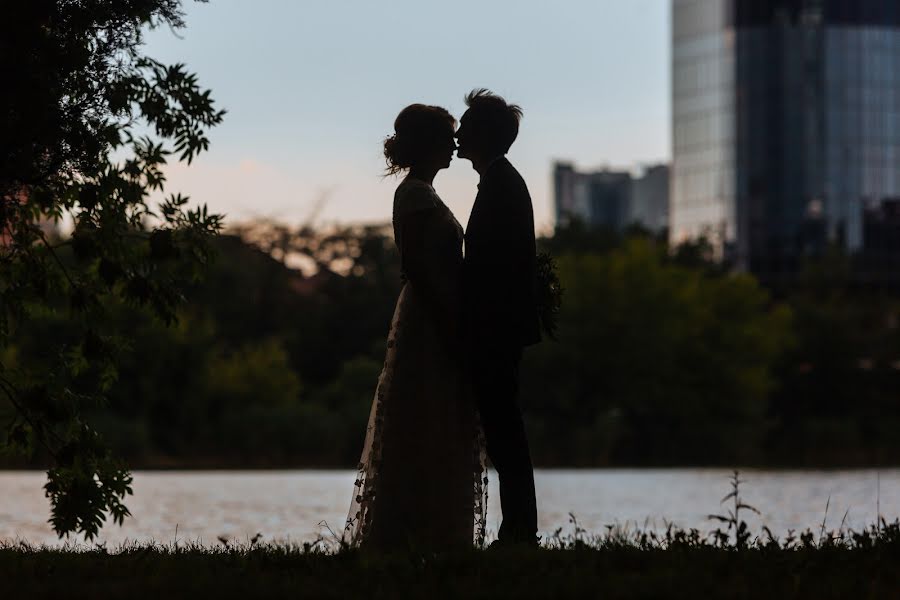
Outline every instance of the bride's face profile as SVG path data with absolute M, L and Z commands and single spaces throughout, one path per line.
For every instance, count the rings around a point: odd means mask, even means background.
M 436 147 L 436 163 L 440 169 L 447 168 L 449 167 L 457 147 L 455 139 L 454 140 L 455 133 L 452 127 L 447 134 Z
M 415 171 L 421 175 L 428 172 L 434 173 L 449 166 L 456 148 L 455 133 L 456 121 L 450 113 L 442 107 L 419 104 L 412 104 L 402 110 L 394 122 L 394 134 L 385 139 L 383 148 L 387 166 L 387 174 L 394 175 L 406 170 Z
M 437 171 L 448 168 L 450 165 L 457 147 L 454 130 L 451 125 L 446 131 L 435 135 L 428 143 L 427 152 L 423 152 L 415 163 L 413 168 L 417 170 L 432 170 Z

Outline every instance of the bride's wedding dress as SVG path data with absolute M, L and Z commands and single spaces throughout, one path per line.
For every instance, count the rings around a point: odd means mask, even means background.
M 459 332 L 463 229 L 428 183 L 407 177 L 395 192 L 393 215 L 394 236 L 400 252 L 405 283 L 396 304 L 388 338 L 385 365 L 380 376 L 369 419 L 352 502 L 343 538 L 349 545 L 389 549 L 443 549 L 483 544 L 486 512 L 486 475 L 484 445 L 473 399 L 455 339 Z

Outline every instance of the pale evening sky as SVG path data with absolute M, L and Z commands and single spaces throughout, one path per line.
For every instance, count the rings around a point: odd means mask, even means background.
M 422 0 L 339 0 L 306 2 L 299 0 L 212 0 L 208 4 L 185 2 L 187 27 L 176 36 L 166 27 L 147 35 L 147 54 L 164 62 L 185 62 L 213 92 L 219 106 L 228 110 L 224 123 L 210 132 L 211 148 L 189 167 L 170 166 L 168 191 L 180 191 L 228 216 L 226 223 L 254 217 L 271 217 L 294 223 L 305 221 L 322 200 L 316 223 L 389 221 L 396 178 L 381 178 L 384 165 L 380 147 L 400 109 L 413 102 L 443 105 L 459 118 L 465 108 L 463 95 L 474 87 L 487 87 L 525 108 L 520 134 L 509 155 L 527 181 L 533 198 L 537 228 L 544 230 L 552 225 L 552 160 L 568 159 L 583 167 L 611 166 L 629 168 L 670 159 L 669 0 L 458 0 L 451 3 Z M 437 191 L 463 224 L 468 219 L 478 180 L 468 161 L 458 159 L 434 181 Z

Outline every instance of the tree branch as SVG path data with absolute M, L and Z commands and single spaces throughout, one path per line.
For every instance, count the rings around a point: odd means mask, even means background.
M 27 410 L 15 397 L 15 386 L 10 382 L 4 378 L 0 378 L 0 387 L 15 409 L 18 414 L 30 425 L 35 433 L 48 431 L 55 436 L 60 443 L 64 441 L 54 430 L 38 426 L 36 422 L 32 419 Z M 40 434 L 36 436 L 43 447 L 44 447 L 54 460 L 58 460 L 58 455 L 46 440 L 44 436 Z
M 68 270 L 59 257 L 55 250 L 55 247 L 49 243 L 43 231 L 38 227 L 38 233 L 40 238 L 44 245 L 49 251 L 62 271 L 72 288 L 78 288 L 78 286 L 70 275 Z

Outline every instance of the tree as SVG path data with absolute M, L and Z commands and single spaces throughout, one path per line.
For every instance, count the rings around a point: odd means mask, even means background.
M 302 289 L 303 301 L 294 300 L 291 304 L 303 306 L 302 310 L 292 309 L 284 326 L 285 319 L 280 319 L 280 329 L 286 336 L 286 348 L 303 381 L 314 386 L 327 384 L 340 374 L 343 361 L 362 355 L 377 356 L 379 361 L 383 360 L 384 342 L 401 284 L 399 255 L 390 233 L 390 225 L 343 226 L 317 231 L 308 226 L 296 228 L 259 220 L 235 229 L 235 233 L 277 260 L 287 263 L 294 261 L 305 265 L 313 272 L 294 289 Z
M 16 4 L 14 17 L 3 19 L 0 60 L 7 90 L 0 99 L 4 140 L 0 177 L 0 351 L 33 316 L 64 311 L 78 326 L 72 338 L 47 348 L 41 368 L 0 362 L 0 389 L 9 421 L 2 443 L 6 450 L 30 453 L 39 447 L 52 461 L 45 490 L 52 507 L 51 523 L 59 535 L 77 532 L 92 540 L 108 514 L 119 524 L 129 513 L 122 501 L 131 491 L 131 476 L 124 464 L 115 459 L 84 416 L 86 410 L 103 403 L 117 376 L 116 356 L 127 348 L 127 340 L 104 324 L 108 305 L 119 300 L 147 309 L 168 323 L 174 322 L 183 284 L 200 276 L 212 257 L 210 239 L 221 229 L 221 216 L 208 213 L 205 205 L 190 209 L 187 198 L 177 194 L 164 197 L 164 166 L 171 155 L 188 163 L 209 145 L 205 130 L 221 122 L 224 112 L 215 108 L 209 93 L 182 64 L 167 66 L 141 54 L 143 30 L 156 26 L 184 27 L 180 0 L 35 0 Z M 74 229 L 69 237 L 55 236 L 47 225 L 70 219 Z
M 559 343 L 544 343 L 526 352 L 522 370 L 523 404 L 536 434 L 535 445 L 548 453 L 541 458 L 552 464 L 700 464 L 756 461 L 764 433 L 767 396 L 775 383 L 773 371 L 777 361 L 791 342 L 791 312 L 784 306 L 772 306 L 769 297 L 751 276 L 744 274 L 709 274 L 705 269 L 676 265 L 666 256 L 666 249 L 645 238 L 629 238 L 618 248 L 602 254 L 576 252 L 559 255 L 560 277 L 566 293 L 559 320 Z

